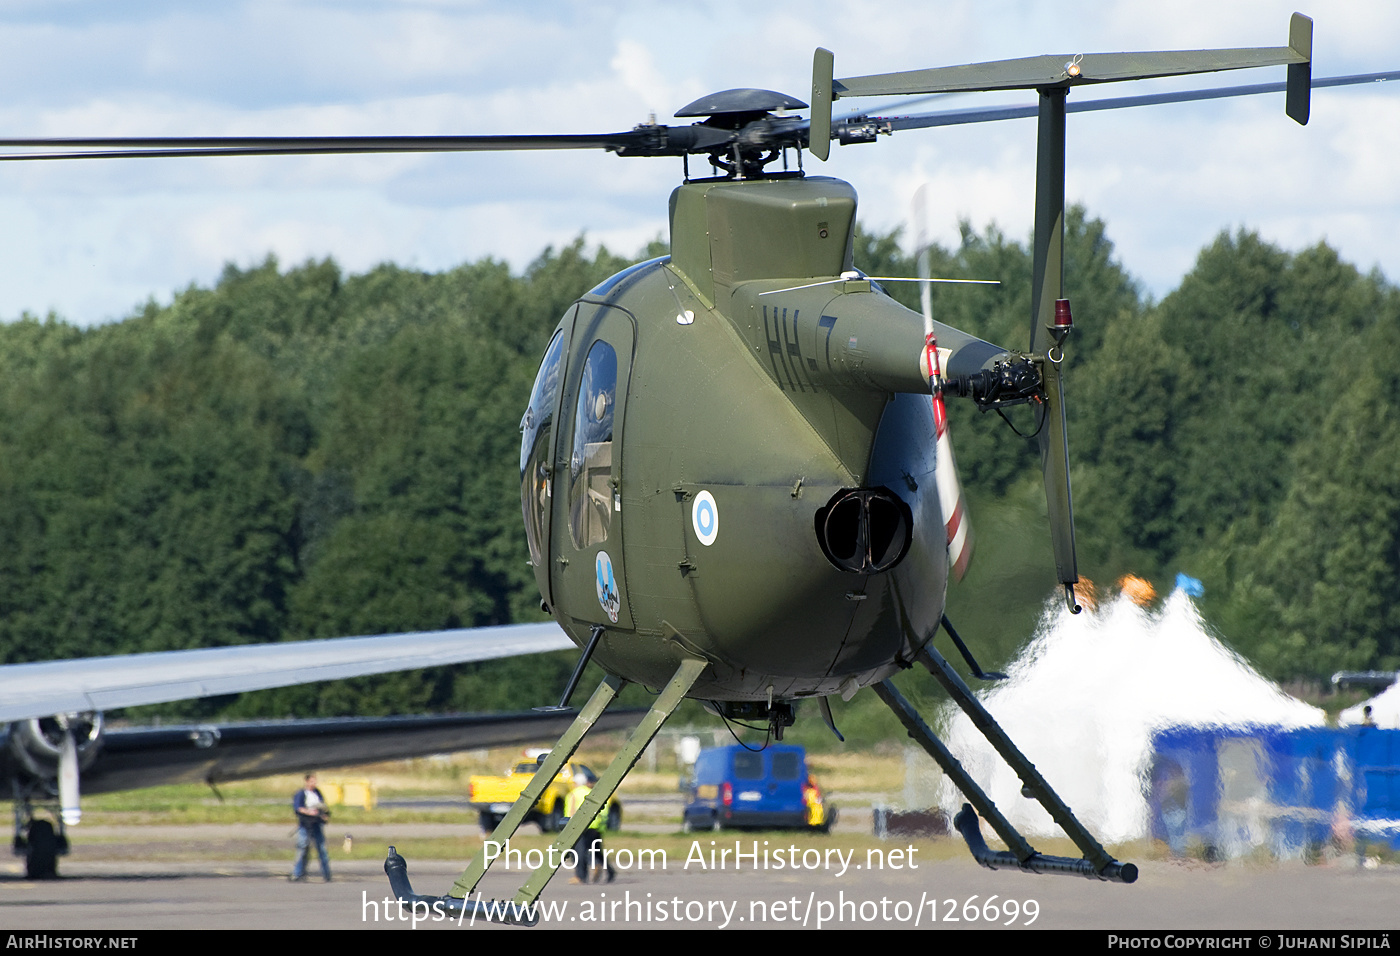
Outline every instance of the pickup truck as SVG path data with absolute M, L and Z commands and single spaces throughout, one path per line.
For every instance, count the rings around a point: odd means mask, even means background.
M 468 796 L 471 806 L 479 812 L 480 825 L 487 834 L 493 831 L 533 777 L 537 767 L 536 759 L 527 759 L 517 763 L 503 776 L 472 775 L 468 783 Z M 580 782 L 594 784 L 598 776 L 583 764 L 571 763 L 565 765 L 542 794 L 523 821 L 537 824 L 543 834 L 563 830 L 565 818 L 564 809 L 567 795 Z M 615 796 L 608 805 L 607 829 L 616 830 L 621 826 L 621 805 Z

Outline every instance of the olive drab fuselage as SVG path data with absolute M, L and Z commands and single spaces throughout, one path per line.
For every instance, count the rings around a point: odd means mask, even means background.
M 703 155 L 728 178 L 685 182 L 670 197 L 671 255 L 626 269 L 583 296 L 564 314 L 545 353 L 522 424 L 522 506 L 532 564 L 546 606 L 584 654 L 562 695 L 566 707 L 590 653 L 608 672 L 490 838 L 508 841 L 549 778 L 558 772 L 628 680 L 656 689 L 652 703 L 550 851 L 571 847 L 685 697 L 708 699 L 725 718 L 766 717 L 769 736 L 781 741 L 799 698 L 819 696 L 824 720 L 836 731 L 825 697 L 870 686 L 967 801 L 953 822 L 983 866 L 1133 883 L 1138 869 L 1107 854 L 931 643 L 945 626 L 976 676 L 988 678 L 942 615 L 948 571 L 962 572 L 969 556 L 944 404 L 945 392 L 970 399 L 984 410 L 1034 404 L 1057 576 L 1071 610 L 1079 611 L 1062 364 L 1073 319 L 1063 288 L 1065 118 L 1071 85 L 1288 63 L 1288 115 L 1307 121 L 1312 21 L 1295 14 L 1286 48 L 1036 57 L 836 79 L 831 50 L 813 54 L 812 112 L 806 121 L 786 114 L 801 102 L 772 90 L 734 89 L 703 97 L 675 114 L 706 119 L 689 127 L 639 126 L 624 134 L 566 140 L 511 139 L 521 146 L 598 145 L 624 155 Z M 1034 88 L 1039 96 L 1030 350 L 1013 354 L 901 307 L 852 267 L 856 195 L 844 181 L 765 169 L 791 147 L 826 160 L 831 141 L 858 143 L 941 117 L 831 117 L 835 98 Z M 1084 856 L 1053 857 L 1034 850 L 887 677 L 915 662 L 927 669 Z M 414 895 L 403 859 L 392 852 L 384 867 L 398 898 L 481 914 L 483 901 L 469 902 L 490 863 L 482 853 L 438 900 Z M 537 900 L 558 867 L 538 866 L 513 899 L 516 914 Z M 991 851 L 980 830 L 985 820 L 1008 849 Z
M 894 302 L 867 279 L 827 281 L 850 270 L 856 199 L 853 188 L 838 180 L 814 177 L 687 183 L 671 200 L 672 255 L 626 269 L 577 301 L 563 316 L 545 355 L 524 422 L 521 501 L 540 594 L 562 627 L 581 647 L 597 625 L 605 629 L 593 658 L 610 673 L 654 687 L 664 684 L 684 657 L 701 656 L 710 663 L 689 696 L 720 700 L 766 700 L 846 693 L 889 676 L 931 638 L 941 619 L 948 570 L 946 534 L 934 479 L 933 423 L 928 381 L 922 368 L 923 318 Z M 944 325 L 935 328 L 949 374 L 975 372 L 1004 351 Z

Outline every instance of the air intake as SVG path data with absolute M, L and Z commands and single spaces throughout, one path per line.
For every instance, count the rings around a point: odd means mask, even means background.
M 858 574 L 868 574 L 886 571 L 898 564 L 908 550 L 912 537 L 912 515 L 907 505 L 891 492 L 883 488 L 844 490 L 836 494 L 827 505 L 816 513 L 815 524 L 817 539 L 827 559 L 840 570 Z

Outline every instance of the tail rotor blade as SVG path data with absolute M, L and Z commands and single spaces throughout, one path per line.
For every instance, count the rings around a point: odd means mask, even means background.
M 964 577 L 971 561 L 973 550 L 973 538 L 952 448 L 944 402 L 941 363 L 935 336 L 932 332 L 927 332 L 925 344 L 925 368 L 930 379 L 935 426 L 936 453 L 935 479 L 946 529 L 950 572 L 958 582 Z
M 921 185 L 914 195 L 913 216 L 916 237 L 918 269 L 921 288 L 921 303 L 925 335 L 924 363 L 930 386 L 935 424 L 936 457 L 935 462 L 935 479 L 946 529 L 950 571 L 957 582 L 964 577 L 972 557 L 972 536 L 953 452 L 943 394 L 942 362 L 938 350 L 932 315 L 929 252 L 926 227 L 926 186 Z
M 1052 357 L 1045 360 L 1043 374 L 1046 422 L 1038 437 L 1046 492 L 1047 506 L 1057 578 L 1066 589 L 1066 596 L 1072 611 L 1078 613 L 1079 607 L 1072 588 L 1078 580 L 1073 511 L 1069 472 L 1069 452 L 1065 416 L 1062 362 Z M 1052 356 L 1060 352 L 1057 348 L 1051 350 Z

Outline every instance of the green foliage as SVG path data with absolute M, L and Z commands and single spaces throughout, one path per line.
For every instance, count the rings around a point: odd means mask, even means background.
M 0 658 L 9 662 L 223 644 L 496 624 L 541 616 L 519 530 L 518 420 L 548 335 L 570 301 L 631 262 L 600 249 L 590 255 L 581 239 L 559 251 L 546 250 L 519 277 L 490 259 L 437 276 L 386 266 L 348 278 L 329 260 L 281 271 L 274 259 L 246 271 L 228 266 L 214 289 L 189 288 L 166 310 L 150 305 L 123 323 L 87 329 L 27 317 L 0 328 L 0 533 L 12 544 L 0 558 Z M 571 667 L 566 654 L 523 670 L 507 662 L 278 691 L 151 709 L 163 715 L 313 715 L 523 707 L 552 701 Z
M 228 267 L 213 289 L 185 289 L 167 309 L 149 305 L 123 323 L 87 329 L 27 316 L 0 329 L 0 627 L 0 658 L 7 662 L 223 644 L 504 623 L 540 617 L 519 523 L 518 424 L 540 353 L 559 316 L 576 296 L 629 263 L 580 241 L 543 253 L 520 276 L 489 258 L 435 276 L 388 265 L 351 277 L 327 260 L 284 270 L 272 259 L 247 270 Z M 1400 666 L 1400 393 L 1400 295 L 1378 275 L 1362 276 L 1323 245 L 1291 255 L 1246 232 L 1217 238 L 1174 292 L 1154 306 L 1117 261 L 1103 223 L 1074 208 L 1066 214 L 1066 286 L 1077 320 L 1067 351 L 1072 467 L 1082 573 L 1104 583 L 1129 570 L 1164 581 L 1181 568 L 1206 581 L 1205 612 L 1235 646 L 1276 677 L 1321 676 L 1336 668 Z M 1003 666 L 1032 631 L 1053 583 L 1036 444 L 965 402 L 951 402 L 950 417 L 978 544 L 969 579 L 949 589 L 949 613 L 986 667 Z M 518 708 L 552 702 L 573 663 L 563 654 L 282 690 L 152 709 L 166 716 L 275 716 Z M 964 224 L 958 248 L 929 250 L 934 276 L 1001 279 L 1000 287 L 935 286 L 936 318 L 1013 349 L 1029 342 L 1029 250 L 991 227 L 981 234 Z M 856 265 L 874 275 L 915 275 L 916 266 L 897 235 L 856 232 Z M 901 735 L 891 717 L 859 696 L 836 714 L 853 747 Z M 830 736 L 811 714 L 793 732 L 811 744 Z M 928 681 L 902 677 L 906 693 L 936 701 Z M 917 309 L 918 286 L 892 283 L 895 297 Z M 1010 416 L 1024 434 L 1036 431 L 1035 409 Z
M 1394 366 L 1399 328 L 1393 306 L 1388 321 L 1374 326 L 1357 342 L 1361 366 L 1339 385 L 1345 389 L 1291 451 L 1289 466 L 1291 482 L 1272 522 L 1222 576 L 1231 588 L 1226 612 L 1236 615 L 1231 632 L 1239 645 L 1275 673 L 1321 675 L 1337 669 L 1396 668 L 1400 663 L 1400 477 L 1394 465 L 1400 458 L 1400 372 Z
M 1075 490 L 1084 556 L 1109 578 L 1128 570 L 1165 580 L 1182 568 L 1206 584 L 1205 610 L 1234 646 L 1272 676 L 1321 678 L 1342 667 L 1395 666 L 1394 603 L 1397 570 L 1395 456 L 1396 376 L 1397 293 L 1378 276 L 1363 277 L 1323 245 L 1291 255 L 1247 232 L 1221 236 L 1204 251 L 1179 288 L 1139 320 L 1109 329 L 1103 349 L 1082 367 L 1086 384 L 1079 418 L 1090 434 L 1072 430 L 1089 466 Z
M 282 627 L 288 571 L 295 565 L 289 536 L 296 510 L 286 485 L 289 451 L 301 443 L 297 398 L 278 380 L 264 359 L 230 346 L 135 320 L 97 332 L 49 335 L 50 351 L 40 359 L 24 353 L 34 329 L 21 322 L 16 329 L 22 363 L 6 376 L 6 414 L 0 428 L 6 466 L 0 476 L 0 534 L 15 544 L 0 559 L 0 645 L 7 661 L 273 640 Z

